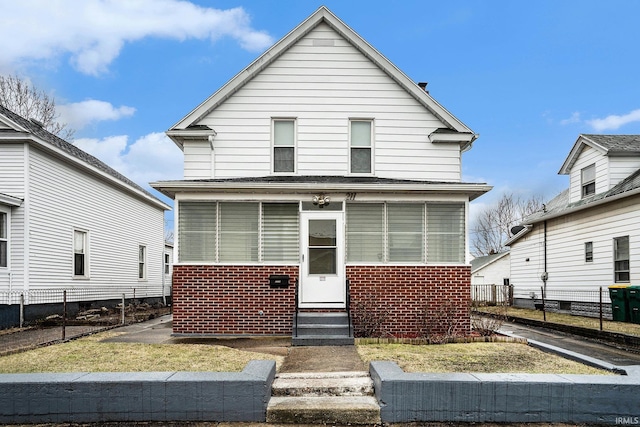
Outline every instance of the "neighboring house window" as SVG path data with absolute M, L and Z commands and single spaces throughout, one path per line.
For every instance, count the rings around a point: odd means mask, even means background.
M 622 237 L 614 238 L 614 274 L 616 283 L 629 283 L 630 279 L 629 247 L 629 236 L 624 236 Z
M 5 268 L 8 266 L 8 214 L 5 212 L 0 212 L 0 267 Z
M 582 198 L 595 194 L 595 164 L 586 167 L 581 170 Z
M 299 203 L 209 202 L 179 202 L 178 237 L 178 262 L 298 262 L 299 254 Z
M 396 263 L 401 262 L 420 263 L 425 262 L 442 263 L 457 263 L 464 262 L 465 238 L 464 204 L 411 203 L 348 203 L 346 213 L 347 262 Z
M 281 119 L 273 120 L 273 169 L 274 173 L 286 173 L 295 171 L 295 120 L 289 119 L 285 120 Z
M 593 262 L 593 242 L 586 242 L 585 245 L 585 262 L 589 262 L 587 263 Z
M 350 172 L 356 174 L 368 174 L 372 173 L 372 120 L 350 120 Z
M 170 272 L 170 258 L 169 254 L 164 253 L 164 274 L 169 274 Z
M 74 254 L 73 269 L 75 277 L 88 277 L 88 271 L 87 242 L 87 232 L 78 230 L 74 230 Z
M 142 280 L 146 279 L 146 263 L 147 255 L 146 246 L 142 245 L 139 245 L 139 249 L 138 254 L 139 254 L 138 265 L 138 277 L 141 281 Z

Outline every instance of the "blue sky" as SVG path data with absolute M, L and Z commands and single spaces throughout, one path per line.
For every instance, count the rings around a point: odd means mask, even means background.
M 17 74 L 56 98 L 63 119 L 76 129 L 75 143 L 144 186 L 150 181 L 181 178 L 181 153 L 163 133 L 323 4 L 415 81 L 426 81 L 431 95 L 480 136 L 471 151 L 463 155 L 463 180 L 469 182 L 487 182 L 495 189 L 472 204 L 475 211 L 507 191 L 523 195 L 540 194 L 549 200 L 568 185 L 568 178 L 556 174 L 579 133 L 640 134 L 640 24 L 640 1 L 538 0 L 534 2 L 461 0 L 435 1 L 323 1 L 263 0 L 215 1 L 139 0 L 134 2 L 86 0 L 0 0 L 0 74 Z

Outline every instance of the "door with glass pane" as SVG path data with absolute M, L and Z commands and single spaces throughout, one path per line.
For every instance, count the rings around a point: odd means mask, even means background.
M 301 267 L 300 290 L 300 307 L 344 307 L 346 299 L 346 290 L 344 274 L 344 235 L 343 216 L 342 212 L 332 212 L 314 211 L 314 212 L 301 212 Z

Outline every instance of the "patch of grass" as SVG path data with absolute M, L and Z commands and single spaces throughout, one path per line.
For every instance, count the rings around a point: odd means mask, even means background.
M 600 326 L 600 322 L 598 318 L 593 318 L 568 314 L 551 312 L 546 311 L 546 321 L 550 323 L 555 323 L 591 329 L 599 330 Z M 497 307 L 483 306 L 476 309 L 479 312 L 484 312 L 528 319 L 543 321 L 543 311 L 517 307 L 507 307 L 505 312 L 505 307 Z M 614 332 L 636 336 L 640 336 L 640 324 L 610 321 L 611 320 L 603 320 L 603 331 Z
M 361 345 L 357 347 L 358 352 L 363 360 L 367 363 L 373 360 L 381 360 L 394 361 L 406 372 L 421 372 L 444 373 L 460 372 L 473 373 L 527 373 L 611 375 L 606 371 L 597 369 L 550 354 L 535 349 L 524 344 L 514 343 L 467 343 L 461 344 L 427 345 L 391 344 L 377 345 Z
M 120 334 L 119 332 L 109 331 L 73 341 L 0 357 L 0 373 L 72 372 L 110 372 L 193 371 L 240 372 L 250 360 L 267 358 L 266 356 L 225 347 L 199 344 L 158 344 L 112 343 L 98 342 L 103 339 Z M 275 360 L 279 366 L 284 358 L 278 356 L 267 357 Z

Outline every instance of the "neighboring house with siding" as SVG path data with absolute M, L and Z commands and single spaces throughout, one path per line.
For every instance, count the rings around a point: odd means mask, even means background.
M 388 311 L 383 331 L 396 336 L 419 336 L 441 306 L 447 303 L 463 334 L 469 331 L 468 302 L 470 285 L 467 227 L 469 202 L 491 189 L 488 185 L 461 182 L 461 154 L 470 148 L 476 135 L 326 8 L 322 7 L 170 129 L 167 134 L 184 151 L 184 180 L 152 183 L 153 187 L 176 200 L 173 327 L 176 334 L 244 335 L 303 335 L 302 323 L 294 323 L 295 312 L 303 312 L 297 321 L 319 311 L 332 313 L 324 317 L 346 316 L 347 305 Z
M 471 270 L 472 300 L 477 303 L 503 303 L 509 301 L 510 293 L 508 286 L 510 282 L 510 255 L 508 251 L 500 253 L 488 255 L 474 258 L 471 262 Z
M 33 314 L 47 312 L 46 303 L 61 302 L 61 289 L 74 292 L 73 301 L 119 299 L 124 291 L 130 297 L 134 288 L 138 298 L 161 298 L 162 292 L 164 238 L 163 221 L 164 211 L 170 207 L 94 157 L 48 132 L 36 120 L 28 120 L 0 106 L 0 318 L 14 324 L 20 294 L 24 294 L 27 320 Z
M 545 288 L 549 307 L 575 312 L 583 311 L 597 302 L 600 286 L 604 289 L 603 301 L 609 302 L 607 287 L 614 284 L 640 284 L 640 135 L 584 135 L 579 136 L 559 172 L 569 176 L 569 187 L 545 206 L 545 210 L 527 218 L 522 229 L 505 243 L 511 248 L 511 277 L 517 304 L 530 306 L 539 301 Z

